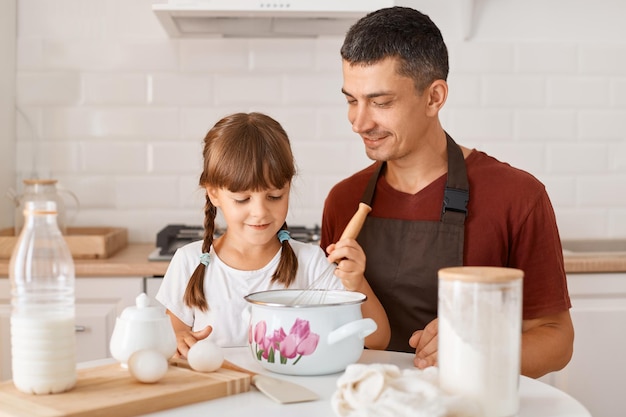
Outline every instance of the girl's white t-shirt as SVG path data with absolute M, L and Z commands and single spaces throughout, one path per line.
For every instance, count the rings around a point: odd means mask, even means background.
M 208 311 L 201 311 L 198 307 L 191 308 L 183 302 L 184 293 L 191 275 L 200 262 L 202 241 L 196 241 L 179 248 L 173 256 L 157 294 L 156 299 L 194 331 L 203 330 L 208 324 L 214 328 L 208 339 L 223 347 L 243 346 L 247 345 L 249 320 L 248 303 L 243 297 L 254 292 L 284 288 L 283 284 L 271 283 L 271 278 L 278 265 L 282 251 L 282 247 L 270 262 L 261 269 L 249 271 L 238 270 L 227 265 L 220 260 L 212 246 L 210 252 L 210 260 L 205 272 L 204 285 L 204 292 L 208 305 Z M 316 283 L 315 288 L 344 289 L 340 279 L 335 277 L 323 250 L 316 245 L 290 240 L 291 245 L 298 260 L 298 269 L 294 282 L 290 285 L 290 289 L 305 289 L 326 271 L 325 277 Z

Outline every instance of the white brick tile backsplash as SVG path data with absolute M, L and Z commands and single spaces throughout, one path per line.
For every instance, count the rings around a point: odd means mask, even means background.
M 626 193 L 622 192 L 626 187 L 626 175 L 609 175 L 584 176 L 579 179 L 577 187 L 578 191 L 579 203 L 583 203 L 587 206 L 597 208 L 602 207 L 611 208 L 626 207 Z
M 578 49 L 576 44 L 551 43 L 541 42 L 527 42 L 529 43 L 517 44 L 515 48 L 515 54 L 516 58 L 515 67 L 518 73 L 557 74 L 576 74 L 578 70 Z
M 92 137 L 109 138 L 141 138 L 153 140 L 166 139 L 175 139 L 179 133 L 179 113 L 177 109 L 163 108 L 141 108 L 99 107 L 93 108 L 85 107 L 79 108 L 57 108 L 43 111 L 42 132 L 44 137 L 60 138 L 64 139 Z
M 343 43 L 343 37 L 339 36 L 330 36 L 326 37 L 319 37 L 316 42 L 314 49 L 315 49 L 316 62 L 315 69 L 323 71 L 328 71 L 339 74 L 341 73 L 341 59 L 340 50 Z
M 141 38 L 160 38 L 165 39 L 169 37 L 152 11 L 152 5 L 164 1 L 156 0 L 108 0 L 103 2 L 106 6 L 102 17 L 103 35 L 106 38 L 130 38 L 134 39 Z M 86 0 L 78 0 L 83 2 Z
M 610 102 L 609 97 L 609 78 L 594 77 L 557 76 L 559 77 L 549 77 L 547 81 L 548 99 L 548 105 L 559 108 L 583 108 L 588 107 L 601 108 L 609 105 Z
M 17 105 L 16 108 L 16 137 L 17 141 L 21 140 L 38 141 L 41 136 L 41 124 L 43 109 L 44 108 L 21 105 Z
M 372 164 L 374 161 L 368 158 L 365 152 L 365 148 L 360 138 L 356 136 L 348 144 L 348 154 L 346 157 L 346 164 L 342 167 L 343 177 L 347 177 L 360 170 Z M 325 198 L 325 194 L 321 196 Z
M 35 73 L 29 72 L 27 73 L 18 74 L 17 79 L 16 92 L 17 96 L 16 100 L 19 105 L 38 105 L 42 106 L 57 105 L 71 105 L 78 104 L 81 100 L 82 91 L 80 74 L 76 73 L 51 73 L 41 72 Z
M 546 171 L 546 158 L 545 145 L 541 144 L 509 143 L 503 143 L 491 142 L 478 149 L 487 153 L 491 156 L 501 161 L 506 162 L 515 167 L 531 173 L 537 175 Z
M 311 207 L 319 207 L 319 199 L 317 194 L 315 177 L 310 175 L 306 176 L 298 174 L 294 179 L 291 188 L 289 204 L 289 211 L 291 212 L 298 209 L 305 209 Z
M 626 173 L 626 141 L 622 141 L 622 143 L 616 144 L 609 144 L 608 148 L 609 162 L 609 169 L 622 173 Z
M 66 177 L 60 180 L 60 184 L 74 193 L 77 197 L 80 203 L 80 208 L 79 213 L 88 211 L 94 209 L 114 209 L 116 206 L 116 185 L 115 176 L 111 175 L 93 175 L 82 173 L 80 176 Z M 68 200 L 68 208 L 72 200 Z
M 515 116 L 515 130 L 520 139 L 528 142 L 539 141 L 564 141 L 571 142 L 577 140 L 577 115 L 575 111 L 571 110 L 549 109 L 517 110 Z
M 187 174 L 192 173 L 199 175 L 202 169 L 202 141 L 193 142 L 177 142 L 157 143 L 150 145 L 152 164 L 149 170 L 150 173 L 161 174 L 169 173 L 178 174 L 183 173 Z
M 288 135 L 292 144 L 295 143 L 318 141 L 319 130 L 316 125 L 316 113 L 317 111 L 315 107 L 265 107 L 262 111 L 279 122 Z
M 324 173 L 339 173 L 343 172 L 342 168 L 346 162 L 346 157 L 349 151 L 347 143 L 332 141 L 326 141 L 317 143 L 292 143 L 292 149 L 298 165 L 300 175 L 308 177 L 312 177 Z
M 203 168 L 200 166 L 197 171 L 187 175 L 178 176 L 179 195 L 178 195 L 180 206 L 187 209 L 197 210 L 199 215 L 204 216 L 204 208 L 206 201 L 206 193 L 204 189 L 199 186 L 199 178 Z M 198 220 L 197 223 L 202 223 L 204 220 Z
M 167 208 L 175 208 L 181 206 L 178 198 L 175 197 L 179 195 L 179 183 L 175 177 L 161 176 L 126 176 L 124 177 L 117 177 L 115 181 L 116 191 L 116 206 L 122 209 L 133 209 L 142 208 L 149 209 L 154 207 Z
M 616 107 L 626 108 L 626 77 L 622 76 L 618 78 L 611 78 L 609 87 L 610 93 L 610 104 Z
M 188 140 L 195 141 L 199 143 L 203 140 L 207 133 L 213 125 L 223 117 L 230 114 L 244 110 L 239 106 L 233 105 L 231 106 L 220 106 L 216 108 L 181 108 L 180 113 L 180 122 L 181 138 Z
M 576 203 L 576 183 L 574 178 L 562 176 L 536 176 L 545 186 L 553 206 L 558 207 L 574 207 Z
M 495 108 L 468 108 L 451 110 L 449 114 L 449 125 L 453 130 L 463 132 L 462 135 L 463 140 L 467 139 L 485 141 L 500 141 L 513 136 L 513 112 L 510 110 Z
M 294 74 L 286 76 L 284 88 L 285 96 L 285 102 L 289 104 L 297 104 L 318 105 L 322 104 L 339 105 L 345 103 L 345 97 L 341 94 L 342 82 L 342 78 L 340 74 L 324 73 L 319 74 L 309 75 Z
M 233 75 L 217 75 L 215 81 L 215 97 L 217 105 L 229 105 L 238 104 L 242 105 L 265 104 L 273 105 L 283 103 L 283 86 L 282 77 L 275 75 L 271 76 Z
M 50 174 L 50 172 L 61 173 L 76 173 L 80 172 L 80 145 L 76 142 L 45 142 L 41 141 L 36 144 L 29 140 L 21 140 L 17 142 L 16 165 L 20 174 L 24 174 L 30 176 L 44 177 Z
M 256 39 L 250 41 L 250 71 L 285 71 L 310 70 L 314 65 L 315 54 L 314 46 L 315 40 L 311 39 Z
M 124 71 L 133 70 L 146 70 L 158 71 L 178 69 L 178 53 L 177 42 L 169 39 L 157 40 L 142 40 L 123 42 L 80 39 L 82 40 L 58 41 L 45 41 L 43 47 L 43 66 L 48 69 L 61 70 L 109 71 L 116 70 Z
M 249 49 L 247 40 L 239 39 L 188 39 L 180 43 L 180 69 L 183 71 L 188 71 L 208 73 L 215 72 L 246 71 L 249 67 Z
M 606 145 L 582 144 L 570 144 L 566 145 L 554 144 L 548 145 L 548 165 L 550 173 L 563 174 L 594 174 L 603 173 L 607 171 L 609 157 Z
M 31 37 L 62 38 L 96 38 L 102 36 L 102 17 L 106 7 L 106 2 L 95 2 L 79 0 L 59 0 L 52 2 L 44 0 L 20 0 L 17 16 L 18 20 L 18 36 L 27 38 Z
M 618 210 L 612 210 L 609 220 L 608 231 L 608 237 L 619 238 L 623 238 L 623 236 L 626 236 L 626 210 Z
M 561 238 L 564 239 L 592 239 L 605 237 L 609 227 L 609 210 L 597 208 L 593 209 L 576 208 L 562 209 L 555 208 L 555 212 Z
M 585 73 L 596 75 L 618 75 L 622 76 L 626 71 L 626 46 L 621 39 L 621 43 L 596 44 L 596 43 L 580 45 L 580 70 Z
M 476 74 L 469 75 L 467 74 L 452 73 L 448 78 L 449 90 L 446 106 L 464 107 L 469 106 L 477 106 L 482 103 L 483 97 L 481 86 L 482 81 L 480 76 Z
M 202 224 L 204 196 L 197 183 L 201 168 L 202 139 L 221 117 L 236 112 L 263 111 L 280 121 L 290 137 L 299 170 L 293 189 L 288 223 L 312 226 L 321 222 L 323 202 L 333 184 L 370 164 L 358 135 L 352 132 L 343 95 L 340 52 L 343 36 L 312 38 L 169 38 L 150 9 L 154 0 L 19 0 L 17 53 L 16 178 L 35 175 L 55 177 L 80 197 L 82 207 L 76 219 L 77 225 L 114 225 L 128 228 L 131 241 L 153 242 L 157 232 L 169 223 Z M 563 238 L 626 237 L 626 195 L 618 191 L 626 189 L 626 37 L 617 21 L 626 14 L 626 2 L 603 1 L 602 5 L 586 11 L 582 2 L 551 2 L 483 2 L 469 39 L 461 40 L 440 15 L 450 54 L 449 97 L 440 115 L 443 127 L 461 144 L 477 148 L 530 173 L 546 184 Z
M 597 143 L 603 141 L 624 141 L 626 138 L 626 110 L 580 110 L 578 117 L 579 135 L 581 139 Z
M 18 71 L 36 70 L 42 68 L 43 64 L 43 43 L 42 39 L 36 38 L 22 38 L 17 40 L 16 55 L 16 67 Z
M 148 170 L 148 154 L 147 150 L 148 146 L 144 143 L 130 143 L 124 142 L 102 141 L 94 142 L 90 141 L 88 142 L 83 142 L 81 147 L 82 161 L 82 171 L 87 173 L 98 174 L 105 174 L 113 171 L 119 174 L 131 174 L 146 173 Z
M 85 95 L 84 100 L 86 104 L 125 105 L 138 105 L 147 103 L 147 78 L 145 74 L 103 73 L 87 73 L 83 77 Z
M 115 67 L 111 54 L 110 44 L 102 40 L 98 41 L 84 39 L 67 41 L 51 40 L 46 39 L 43 44 L 42 59 L 42 68 L 50 70 L 110 70 Z
M 280 105 L 255 105 L 248 108 L 243 108 L 239 107 L 237 111 L 250 112 L 260 112 L 268 115 L 278 121 L 286 132 L 289 138 L 292 143 L 318 141 L 319 132 L 316 124 L 318 109 L 314 107 L 295 106 L 287 107 Z
M 341 95 L 340 104 L 333 106 L 325 106 L 317 111 L 317 130 L 318 135 L 321 139 L 328 140 L 333 140 L 341 138 L 351 138 L 354 140 L 360 140 L 358 135 L 352 131 L 352 127 L 347 116 L 348 107 L 342 94 Z
M 179 65 L 178 59 L 179 49 L 178 50 L 179 43 L 175 40 L 169 38 L 165 38 L 161 40 L 145 39 L 132 40 L 117 43 L 111 42 L 107 47 L 107 51 L 112 65 L 112 69 L 123 71 L 133 70 L 144 71 L 156 71 L 177 70 Z
M 542 106 L 545 102 L 545 78 L 536 76 L 527 76 L 513 75 L 501 76 L 493 75 L 485 78 L 482 83 L 483 91 L 482 95 L 486 106 L 495 106 L 518 107 L 537 107 Z
M 213 104 L 213 86 L 212 77 L 207 74 L 191 74 L 157 73 L 149 76 L 148 81 L 151 91 L 150 104 L 169 106 L 173 105 L 184 106 L 204 106 Z
M 477 72 L 482 74 L 486 74 L 508 73 L 514 70 L 515 57 L 514 50 L 514 46 L 506 43 L 487 42 L 483 43 L 449 43 L 448 47 L 450 55 L 450 69 L 451 73 L 472 73 Z

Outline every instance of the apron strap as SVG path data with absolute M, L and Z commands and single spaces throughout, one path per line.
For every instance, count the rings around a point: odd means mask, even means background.
M 382 161 L 376 169 L 372 176 L 370 178 L 361 199 L 361 202 L 366 204 L 372 207 L 373 197 L 378 179 L 382 170 L 383 170 L 386 165 L 386 161 Z
M 448 162 L 448 175 L 444 195 L 441 218 L 443 223 L 460 224 L 464 224 L 467 213 L 467 206 L 469 199 L 469 185 L 467 177 L 465 162 L 461 148 L 457 145 L 446 131 Z

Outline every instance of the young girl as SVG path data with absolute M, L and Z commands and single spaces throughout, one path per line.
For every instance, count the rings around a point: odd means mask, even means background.
M 340 262 L 333 275 L 332 269 L 315 287 L 331 289 L 345 289 L 364 293 L 368 298 L 362 305 L 363 316 L 376 320 L 379 329 L 364 340 L 368 348 L 384 349 L 389 342 L 390 330 L 386 314 L 363 275 L 365 267 L 365 254 L 353 239 L 343 239 L 336 243 L 327 259 L 319 246 L 290 240 L 285 221 L 288 210 L 290 186 L 295 173 L 295 164 L 287 135 L 279 123 L 268 116 L 258 113 L 237 113 L 221 119 L 206 135 L 203 149 L 204 167 L 198 184 L 206 190 L 204 240 L 190 243 L 178 249 L 172 259 L 156 297 L 166 308 L 177 337 L 178 355 L 185 357 L 190 347 L 198 340 L 208 337 L 220 346 L 245 346 L 248 338 L 248 323 L 243 313 L 246 309 L 245 295 L 259 291 L 286 288 L 305 289 L 328 268 L 328 262 Z M 227 226 L 224 234 L 214 240 L 215 222 L 218 207 L 221 211 Z

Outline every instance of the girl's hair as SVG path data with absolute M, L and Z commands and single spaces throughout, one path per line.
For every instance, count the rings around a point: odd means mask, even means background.
M 267 115 L 252 112 L 231 114 L 218 121 L 205 137 L 203 154 L 204 166 L 199 181 L 199 186 L 227 189 L 232 192 L 253 191 L 260 191 L 273 188 L 280 189 L 291 182 L 296 172 L 295 163 L 287 134 L 279 123 Z M 206 311 L 208 307 L 203 288 L 206 265 L 200 261 L 189 281 L 184 296 L 184 304 Z M 272 282 L 278 282 L 287 287 L 294 281 L 298 265 L 297 258 L 287 239 L 282 244 L 282 252 L 280 261 L 276 270 L 272 277 Z M 208 254 L 213 240 L 217 210 L 207 195 L 205 207 L 204 236 L 202 252 Z M 286 222 L 280 230 L 287 230 Z

